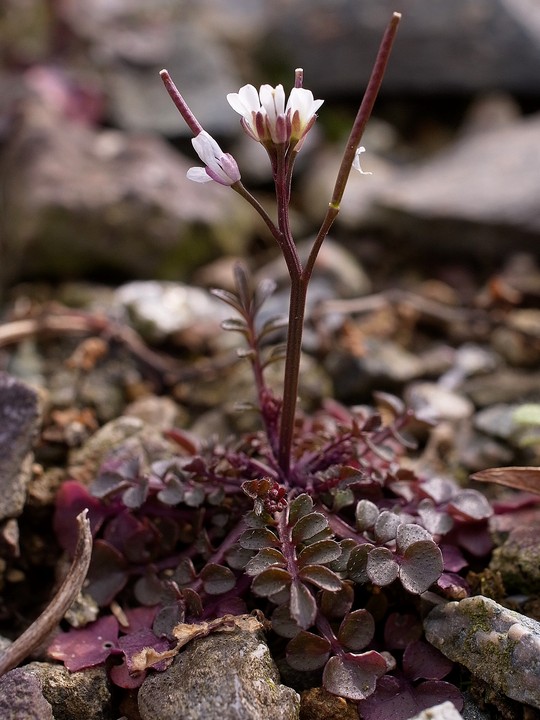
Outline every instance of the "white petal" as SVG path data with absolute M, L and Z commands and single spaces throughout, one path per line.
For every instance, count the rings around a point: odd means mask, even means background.
M 186 176 L 190 180 L 195 182 L 202 183 L 210 182 L 211 178 L 207 174 L 205 169 L 201 167 L 192 167 L 187 171 Z
M 251 112 L 256 112 L 260 109 L 259 95 L 256 89 L 253 85 L 249 84 L 241 87 L 238 93 L 231 93 L 227 95 L 227 99 L 232 108 L 241 115 L 251 117 Z
M 222 156 L 223 152 L 216 141 L 205 131 L 201 131 L 197 136 L 192 139 L 192 144 L 200 159 L 207 165 L 215 161 L 215 159 Z
M 367 175 L 372 175 L 372 172 L 367 171 L 363 171 L 360 164 L 360 154 L 365 152 L 365 147 L 361 146 L 356 149 L 355 157 L 353 161 L 352 166 L 354 168 L 362 174 Z

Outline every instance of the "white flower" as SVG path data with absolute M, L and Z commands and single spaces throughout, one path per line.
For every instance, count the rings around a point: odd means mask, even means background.
M 262 85 L 258 93 L 254 86 L 249 84 L 242 87 L 238 93 L 231 93 L 227 95 L 227 99 L 232 108 L 241 115 L 241 122 L 244 129 L 250 137 L 261 143 L 284 144 L 292 141 L 295 145 L 301 140 L 312 126 L 316 118 L 316 112 L 323 102 L 322 100 L 314 100 L 312 91 L 301 88 L 293 88 L 286 104 L 283 86 L 279 85 L 275 88 L 269 85 Z
M 365 152 L 365 147 L 359 146 L 356 151 L 354 159 L 352 165 L 352 167 L 359 171 L 361 174 L 368 175 L 372 175 L 373 172 L 363 171 L 360 164 L 360 154 Z
M 199 157 L 205 165 L 205 167 L 193 167 L 188 170 L 187 174 L 187 178 L 193 181 L 202 183 L 213 180 L 223 185 L 232 185 L 240 180 L 241 176 L 237 163 L 229 153 L 224 153 L 216 141 L 205 131 L 201 131 L 197 136 L 192 139 L 192 144 Z

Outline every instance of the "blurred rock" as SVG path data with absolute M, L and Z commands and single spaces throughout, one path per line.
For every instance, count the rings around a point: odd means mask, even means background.
M 427 640 L 452 660 L 466 666 L 470 671 L 515 700 L 540 708 L 540 685 L 538 681 L 540 669 L 540 623 L 519 613 L 507 609 L 490 599 L 480 595 L 434 607 L 423 623 Z
M 0 678 L 0 711 L 2 720 L 57 720 L 53 715 L 51 706 L 42 693 L 41 685 L 38 679 L 29 675 L 24 668 L 15 668 Z
M 467 0 L 454 0 L 450 3 L 427 0 L 380 0 L 375 3 L 347 0 L 337 3 L 330 0 L 314 0 L 308 2 L 284 3 L 274 19 L 267 20 L 264 57 L 270 58 L 277 54 L 282 66 L 305 68 L 306 85 L 323 97 L 359 94 L 367 81 L 380 39 L 393 11 L 403 11 L 403 17 L 384 83 L 384 92 L 401 93 L 472 93 L 489 89 L 504 89 L 516 92 L 531 93 L 540 91 L 540 7 L 535 0 L 477 0 L 472 4 Z
M 445 702 L 424 710 L 408 720 L 463 720 L 463 716 L 459 713 L 453 703 L 449 701 Z
M 540 160 L 540 116 L 533 116 L 504 129 L 464 138 L 425 162 L 404 170 L 385 186 L 374 203 L 374 212 L 381 226 L 398 234 L 431 242 L 436 236 L 438 251 L 443 254 L 468 253 L 484 258 L 494 257 L 516 245 L 526 248 L 536 247 L 540 233 L 540 214 L 538 202 L 540 191 L 540 176 L 537 171 Z
M 27 486 L 31 478 L 31 468 L 33 460 L 32 445 L 38 430 L 39 416 L 38 397 L 33 389 L 8 374 L 0 372 L 0 520 L 20 515 L 24 505 Z
M 57 115 L 50 106 L 28 101 L 22 111 L 18 128 L 8 144 L 3 162 L 6 225 L 3 272 L 6 279 L 38 276 L 58 279 L 96 275 L 122 277 L 182 278 L 204 262 L 227 252 L 241 254 L 256 218 L 255 213 L 230 189 L 211 182 L 202 187 L 187 180 L 185 174 L 191 163 L 156 137 L 124 134 L 117 131 L 96 131 Z
M 494 551 L 490 566 L 491 570 L 500 572 L 505 589 L 510 593 L 540 594 L 540 543 L 539 539 L 540 523 L 540 517 L 537 512 L 529 521 L 527 525 L 513 528 L 505 542 Z

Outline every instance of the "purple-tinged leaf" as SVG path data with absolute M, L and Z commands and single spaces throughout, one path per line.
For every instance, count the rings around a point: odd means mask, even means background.
M 459 713 L 463 708 L 463 698 L 458 688 L 449 682 L 438 680 L 428 680 L 415 687 L 414 691 L 415 697 L 419 712 L 426 709 L 442 703 L 446 701 L 452 702 Z
M 256 528 L 247 530 L 240 536 L 239 541 L 240 545 L 245 549 L 250 550 L 259 550 L 266 547 L 278 546 L 279 542 L 277 536 L 269 530 L 265 528 Z
M 401 525 L 398 529 L 396 536 L 397 550 L 402 554 L 406 551 L 409 546 L 419 541 L 427 540 L 432 541 L 432 536 L 428 531 L 419 525 L 413 523 Z
M 72 629 L 67 632 L 60 632 L 49 646 L 47 652 L 50 657 L 57 660 L 63 661 L 67 669 L 72 672 L 95 666 L 105 662 L 109 655 L 118 648 L 118 622 L 114 616 L 107 615 L 81 629 Z
M 406 648 L 403 655 L 403 670 L 408 679 L 414 681 L 421 679 L 434 680 L 440 680 L 450 673 L 454 665 L 452 661 L 447 658 L 438 650 L 428 643 L 422 640 L 418 640 L 409 644 Z
M 299 577 L 303 580 L 309 582 L 319 588 L 331 592 L 335 592 L 341 589 L 342 585 L 342 582 L 336 574 L 326 567 L 319 565 L 306 565 L 299 573 Z
M 137 482 L 133 483 L 130 487 L 126 489 L 122 495 L 122 500 L 125 506 L 131 509 L 136 509 L 141 507 L 147 498 L 149 489 L 147 478 L 141 477 Z
M 420 540 L 408 546 L 403 556 L 399 570 L 399 578 L 404 588 L 410 592 L 416 594 L 420 594 L 426 591 L 433 583 L 437 581 L 441 574 L 443 569 L 442 553 L 436 544 L 431 540 Z
M 197 484 L 185 487 L 184 500 L 185 504 L 189 507 L 196 508 L 200 506 L 204 502 L 205 496 L 205 491 L 203 487 Z
M 374 527 L 374 532 L 378 542 L 381 543 L 386 543 L 395 539 L 399 526 L 403 524 L 399 516 L 394 513 L 387 510 L 383 510 L 378 517 Z
M 354 601 L 354 591 L 352 583 L 348 581 L 344 581 L 340 590 L 336 592 L 327 592 L 323 590 L 320 595 L 319 603 L 321 611 L 328 619 L 338 618 L 343 618 L 350 610 Z
M 325 639 L 314 634 L 301 630 L 288 644 L 286 650 L 287 663 L 296 670 L 307 671 L 315 670 L 324 666 L 328 659 L 331 647 L 329 642 Z
M 419 639 L 423 634 L 423 626 L 418 616 L 410 613 L 402 613 L 394 612 L 389 615 L 386 621 L 384 631 L 384 640 L 385 646 L 390 650 L 403 650 L 412 642 Z
M 156 494 L 159 501 L 166 505 L 175 506 L 184 500 L 184 483 L 180 478 L 172 474 L 166 476 L 164 481 L 165 487 Z
M 293 638 L 300 632 L 300 628 L 291 616 L 287 605 L 281 605 L 276 607 L 271 616 L 272 630 L 282 637 L 289 638 Z
M 153 568 L 149 567 L 146 572 L 142 576 L 138 578 L 134 586 L 134 594 L 138 602 L 143 605 L 152 607 L 165 601 L 166 589 L 164 584 L 157 575 Z
M 312 511 L 313 507 L 313 499 L 308 495 L 304 493 L 294 499 L 289 506 L 289 522 L 292 526 L 300 519 Z
M 452 532 L 453 539 L 458 545 L 471 554 L 476 557 L 482 557 L 489 554 L 493 548 L 493 542 L 490 535 L 489 530 L 484 520 L 480 522 L 460 524 Z
M 437 586 L 443 593 L 445 597 L 451 600 L 461 600 L 470 595 L 470 587 L 466 580 L 458 574 L 450 572 L 443 572 L 437 581 Z
M 248 329 L 247 325 L 245 321 L 239 318 L 229 318 L 221 322 L 221 327 L 223 330 L 240 332 L 244 334 L 248 334 Z
M 433 502 L 437 504 L 442 504 L 447 502 L 455 495 L 459 488 L 455 482 L 449 478 L 441 478 L 435 477 L 428 480 L 422 481 L 419 486 L 421 493 L 432 499 Z
M 355 498 L 354 493 L 351 488 L 345 487 L 347 488 L 336 488 L 332 500 L 332 510 L 335 514 L 344 508 L 354 504 Z
M 312 512 L 300 518 L 293 528 L 292 533 L 292 540 L 295 545 L 310 539 L 316 536 L 327 528 L 328 522 L 326 518 L 322 513 Z
M 236 544 L 230 548 L 225 555 L 225 559 L 227 563 L 232 569 L 239 570 L 243 569 L 254 556 L 253 551 L 243 548 L 238 544 Z
M 200 574 L 204 589 L 209 595 L 217 595 L 222 594 L 231 590 L 236 586 L 236 577 L 230 569 L 221 565 L 213 563 L 208 563 L 202 570 Z
M 278 593 L 289 586 L 291 582 L 291 574 L 286 570 L 279 567 L 270 567 L 260 573 L 253 581 L 251 587 L 253 593 L 260 596 L 267 597 Z
M 456 572 L 468 566 L 468 562 L 463 556 L 459 548 L 453 545 L 440 545 L 443 558 L 444 566 L 445 571 Z
M 331 657 L 326 666 L 323 673 L 323 686 L 329 692 L 357 702 L 368 697 L 374 692 L 378 678 L 387 673 L 387 663 L 383 656 L 375 651 L 370 651 L 359 655 L 350 653 Z
M 362 499 L 357 504 L 355 511 L 355 516 L 356 528 L 361 532 L 373 528 L 379 516 L 379 509 L 374 503 L 366 499 Z
M 152 648 L 158 652 L 163 652 L 170 649 L 170 644 L 166 638 L 157 638 L 150 628 L 143 628 L 119 638 L 118 646 L 124 654 L 128 670 L 133 671 L 132 665 L 134 656 L 141 652 L 145 648 Z M 158 670 L 164 670 L 169 663 L 162 660 L 153 667 Z
M 128 626 L 120 625 L 120 631 L 124 633 L 137 631 L 141 629 L 145 629 L 152 628 L 158 610 L 158 606 L 152 607 L 137 607 L 126 610 L 125 615 L 128 621 Z
M 102 540 L 96 540 L 93 546 L 92 557 L 88 573 L 86 590 L 100 606 L 107 606 L 123 588 L 128 581 L 127 563 L 122 554 L 108 543 Z
M 329 566 L 333 571 L 340 573 L 346 572 L 352 550 L 357 547 L 357 543 L 352 539 L 342 539 L 339 543 L 341 554 L 338 559 L 330 563 Z
M 112 666 L 109 671 L 109 676 L 112 683 L 118 687 L 125 689 L 136 689 L 140 687 L 146 678 L 148 672 L 142 671 L 131 673 L 129 671 L 125 657 L 120 664 Z
M 253 576 L 257 575 L 264 570 L 272 566 L 285 567 L 286 563 L 285 557 L 281 551 L 275 548 L 267 548 L 262 549 L 253 557 L 249 561 L 245 566 L 245 570 L 246 574 Z
M 444 512 L 438 510 L 431 499 L 427 498 L 419 502 L 417 511 L 420 518 L 425 529 L 433 535 L 444 535 L 452 529 L 454 522 L 451 516 Z
M 348 575 L 350 579 L 359 584 L 364 584 L 370 581 L 367 572 L 367 562 L 369 552 L 373 549 L 373 545 L 366 543 L 365 544 L 359 545 L 352 550 L 347 567 Z
M 492 507 L 486 497 L 479 492 L 473 489 L 461 490 L 448 504 L 448 510 L 455 518 L 463 520 L 484 520 L 490 517 L 493 513 Z
M 175 570 L 172 579 L 181 587 L 190 585 L 193 582 L 197 575 L 195 568 L 191 559 L 189 558 L 185 558 L 180 561 Z
M 348 649 L 353 652 L 358 652 L 367 646 L 373 638 L 375 631 L 375 622 L 371 614 L 366 609 L 358 609 L 346 615 L 341 624 L 337 636 L 339 641 Z
M 319 564 L 325 564 L 337 560 L 341 555 L 342 550 L 339 544 L 333 540 L 324 540 L 311 544 L 302 550 L 298 557 L 298 567 L 301 568 L 306 565 Z
M 76 517 L 87 507 L 92 535 L 94 537 L 112 510 L 106 507 L 97 499 L 91 495 L 86 487 L 75 481 L 66 481 L 59 488 L 56 495 L 53 526 L 56 537 L 61 547 L 73 557 L 78 537 L 78 525 Z
M 306 629 L 312 626 L 315 621 L 317 610 L 317 605 L 315 599 L 309 589 L 299 580 L 295 579 L 291 584 L 290 593 L 290 612 L 292 617 L 302 629 Z
M 376 391 L 373 395 L 375 401 L 378 409 L 381 411 L 385 410 L 390 412 L 395 417 L 403 416 L 406 410 L 405 405 L 402 400 L 392 394 L 380 391 Z
M 366 573 L 370 581 L 375 585 L 383 587 L 392 583 L 397 578 L 399 570 L 398 564 L 394 558 L 393 554 L 388 548 L 380 547 L 375 547 L 369 552 L 367 558 Z

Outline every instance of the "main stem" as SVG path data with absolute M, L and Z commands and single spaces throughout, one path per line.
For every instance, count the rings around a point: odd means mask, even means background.
M 339 211 L 344 191 L 356 152 L 379 91 L 401 17 L 400 13 L 394 13 L 383 36 L 364 96 L 349 137 L 327 212 L 324 218 L 305 267 L 301 267 L 289 229 L 288 210 L 290 173 L 287 173 L 287 163 L 283 163 L 276 171 L 276 189 L 278 204 L 279 229 L 281 233 L 281 246 L 284 253 L 291 281 L 291 289 L 283 397 L 278 452 L 278 463 L 284 479 L 289 477 L 291 465 L 291 454 L 298 390 L 303 328 L 308 286 L 319 250 Z

